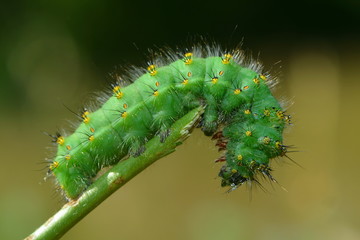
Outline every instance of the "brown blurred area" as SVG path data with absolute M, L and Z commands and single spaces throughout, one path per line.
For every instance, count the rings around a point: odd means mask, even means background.
M 357 148 L 359 136 L 360 68 L 360 4 L 356 1 L 303 1 L 297 6 L 285 2 L 231 1 L 224 5 L 199 2 L 179 4 L 167 2 L 141 3 L 122 1 L 92 1 L 88 2 L 56 1 L 50 3 L 39 0 L 7 3 L 0 10 L 0 146 L 1 153 L 0 239 L 21 239 L 32 232 L 60 208 L 63 202 L 60 196 L 55 192 L 51 181 L 43 182 L 46 171 L 45 158 L 52 158 L 51 139 L 41 132 L 55 133 L 58 129 L 69 129 L 76 118 L 64 105 L 76 111 L 95 98 L 95 94 L 109 86 L 109 74 L 117 64 L 145 65 L 146 48 L 167 45 L 173 47 L 196 35 L 203 35 L 226 45 L 240 42 L 244 37 L 244 49 L 264 62 L 265 68 L 281 79 L 274 92 L 284 103 L 293 118 L 293 125 L 285 131 L 285 144 L 295 146 L 289 156 L 304 168 L 302 168 L 285 158 L 273 161 L 274 175 L 287 192 L 278 185 L 262 182 L 267 191 L 255 186 L 251 191 L 244 186 L 228 194 L 216 176 L 221 166 L 212 162 L 219 156 L 213 142 L 198 130 L 174 153 L 151 166 L 108 199 L 65 235 L 63 239 L 294 239 L 360 239 L 360 225 L 359 154 Z

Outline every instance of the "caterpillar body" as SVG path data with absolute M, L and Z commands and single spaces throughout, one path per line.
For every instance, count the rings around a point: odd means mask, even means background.
M 56 157 L 49 164 L 49 173 L 55 177 L 58 184 L 68 199 L 76 199 L 91 183 L 93 178 L 103 167 L 113 165 L 127 155 L 140 156 L 144 150 L 144 144 L 155 135 L 159 135 L 163 141 L 171 133 L 168 129 L 174 122 L 193 109 L 200 106 L 205 108 L 200 124 L 203 132 L 217 141 L 216 145 L 225 152 L 216 162 L 225 162 L 218 175 L 222 178 L 222 186 L 236 187 L 246 182 L 257 181 L 258 175 L 266 176 L 273 180 L 269 160 L 286 154 L 286 147 L 282 142 L 282 133 L 286 123 L 290 123 L 290 116 L 286 114 L 271 92 L 270 88 L 275 82 L 270 75 L 262 73 L 262 66 L 252 61 L 246 63 L 243 52 L 237 49 L 232 51 L 213 50 L 209 48 L 194 47 L 179 58 L 179 54 L 173 53 L 167 54 L 169 61 L 163 65 L 152 62 L 147 68 L 147 72 L 130 80 L 131 84 L 125 86 L 121 78 L 112 86 L 112 90 L 100 108 L 94 111 L 84 110 L 81 115 L 82 121 L 78 128 L 69 136 L 56 135 L 54 141 L 58 144 Z

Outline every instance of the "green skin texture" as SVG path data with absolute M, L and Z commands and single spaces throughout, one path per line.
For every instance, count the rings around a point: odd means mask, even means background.
M 76 199 L 92 182 L 93 177 L 104 167 L 113 165 L 129 154 L 135 156 L 141 154 L 144 144 L 156 134 L 166 137 L 167 131 L 172 124 L 191 110 L 201 105 L 206 105 L 205 111 L 202 122 L 202 129 L 206 135 L 211 135 L 223 125 L 223 135 L 228 141 L 226 148 L 226 162 L 219 174 L 222 178 L 222 186 L 236 186 L 250 180 L 255 180 L 257 171 L 269 176 L 269 159 L 282 155 L 284 151 L 275 145 L 277 141 L 282 142 L 282 132 L 286 122 L 275 114 L 282 109 L 272 94 L 265 81 L 259 78 L 259 73 L 241 66 L 231 59 L 228 64 L 224 64 L 221 57 L 194 58 L 191 64 L 185 64 L 184 60 L 178 60 L 167 66 L 157 68 L 157 73 L 153 76 L 149 73 L 144 74 L 131 84 L 119 90 L 124 94 L 122 98 L 118 99 L 115 94 L 96 111 L 88 114 L 89 122 L 81 124 L 72 135 L 64 137 L 64 144 L 58 146 L 57 155 L 54 160 L 59 164 L 51 170 L 59 185 L 64 191 L 67 198 Z M 270 137 L 270 142 L 264 144 L 263 137 Z M 241 94 L 235 94 L 234 89 L 241 89 Z M 124 119 L 121 115 L 124 111 L 128 114 Z M 246 131 L 252 131 L 251 137 L 246 135 Z M 270 115 L 264 115 L 264 110 L 269 110 Z M 244 114 L 247 109 L 251 110 L 251 114 Z M 187 84 L 182 83 L 185 78 L 189 80 Z M 254 78 L 260 79 L 258 83 L 253 82 Z M 218 78 L 216 82 L 212 81 L 214 77 Z M 70 155 L 70 160 L 64 157 Z M 158 95 L 153 94 L 157 89 Z M 89 136 L 94 138 L 91 142 Z M 124 103 L 128 106 L 125 110 Z M 242 159 L 237 159 L 240 154 Z M 70 150 L 65 146 L 71 146 Z

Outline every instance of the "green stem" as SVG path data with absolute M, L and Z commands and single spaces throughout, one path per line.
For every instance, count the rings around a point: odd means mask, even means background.
M 145 144 L 146 150 L 141 156 L 135 158 L 133 157 L 121 161 L 96 180 L 77 200 L 72 200 L 64 205 L 56 214 L 49 219 L 25 240 L 37 240 L 44 239 L 49 240 L 58 239 L 62 236 L 78 222 L 114 192 L 139 173 L 157 160 L 173 152 L 178 145 L 188 137 L 203 111 L 203 107 L 199 107 L 191 111 L 182 118 L 173 124 L 171 128 L 171 134 L 162 144 L 158 135 Z

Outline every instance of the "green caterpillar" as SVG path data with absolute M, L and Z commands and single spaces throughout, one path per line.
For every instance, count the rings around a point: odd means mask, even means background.
M 209 48 L 195 47 L 179 59 L 175 53 L 169 53 L 172 63 L 159 67 L 153 63 L 148 66 L 147 72 L 134 79 L 130 79 L 131 84 L 125 86 L 120 78 L 101 107 L 95 111 L 84 110 L 81 115 L 82 122 L 72 135 L 66 136 L 56 135 L 54 140 L 58 146 L 56 156 L 49 165 L 49 173 L 55 177 L 58 184 L 68 199 L 75 199 L 90 185 L 94 176 L 104 167 L 113 165 L 127 155 L 140 156 L 144 150 L 144 144 L 155 135 L 159 135 L 163 141 L 171 133 L 168 129 L 177 120 L 191 110 L 199 106 L 204 106 L 205 110 L 200 125 L 203 132 L 217 141 L 217 146 L 226 153 L 215 162 L 225 162 L 218 175 L 222 178 L 222 186 L 236 187 L 248 181 L 257 181 L 258 175 L 264 175 L 275 181 L 270 172 L 269 159 L 285 155 L 286 147 L 282 142 L 282 133 L 286 123 L 290 123 L 290 116 L 285 114 L 279 103 L 272 95 L 270 89 L 275 81 L 269 76 L 262 73 L 260 64 L 252 62 L 246 64 L 242 52 L 238 49 L 231 51 L 213 50 Z

